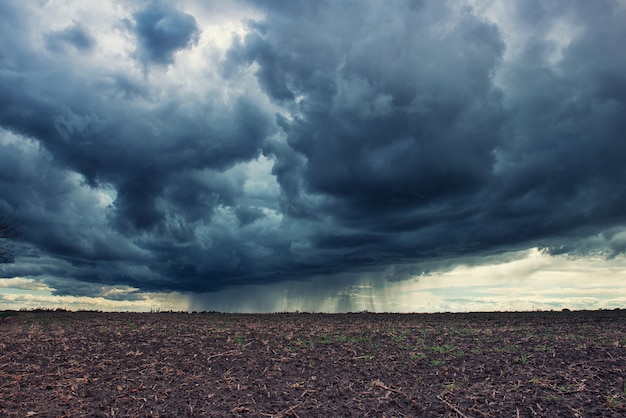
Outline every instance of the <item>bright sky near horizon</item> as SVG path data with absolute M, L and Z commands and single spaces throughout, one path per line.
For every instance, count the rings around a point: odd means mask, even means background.
M 241 312 L 305 311 L 326 312 L 360 311 L 409 312 L 617 308 L 626 302 L 626 117 L 626 0 L 497 0 L 335 1 L 331 2 L 240 0 L 218 1 L 0 1 L 0 210 L 19 219 L 21 235 L 13 241 L 15 260 L 0 269 L 0 309 L 51 308 L 110 310 L 211 310 Z

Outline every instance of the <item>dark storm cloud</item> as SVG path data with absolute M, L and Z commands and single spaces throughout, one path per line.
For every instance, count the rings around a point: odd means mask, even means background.
M 153 1 L 142 10 L 134 14 L 135 24 L 134 28 L 138 38 L 139 46 L 139 54 L 143 61 L 164 65 L 174 63 L 174 54 L 178 51 L 189 47 L 197 42 L 199 37 L 199 31 L 194 17 L 175 8 L 169 2 L 161 1 Z
M 20 271 L 33 271 L 42 276 L 66 277 L 99 283 L 138 283 L 143 289 L 214 287 L 204 274 L 196 273 L 189 277 L 167 276 L 170 271 L 182 275 L 197 271 L 196 265 L 206 258 L 198 247 L 197 229 L 210 228 L 201 246 L 208 249 L 210 238 L 226 227 L 208 226 L 216 208 L 226 206 L 238 209 L 245 177 L 239 172 L 224 174 L 235 165 L 259 157 L 264 139 L 273 129 L 273 117 L 246 95 L 240 95 L 227 103 L 218 103 L 207 97 L 187 108 L 181 96 L 155 100 L 151 85 L 130 75 L 94 73 L 70 66 L 63 56 L 41 57 L 24 47 L 23 60 L 8 62 L 0 73 L 2 156 L 0 196 L 9 208 L 17 208 L 24 228 L 22 239 L 46 254 L 53 254 L 60 262 L 52 268 L 47 258 L 43 269 L 41 259 L 25 249 Z M 147 9 L 138 16 L 139 20 L 155 15 L 174 16 L 169 23 L 190 22 L 189 18 L 158 5 L 153 14 Z M 230 254 L 213 256 L 216 271 L 234 269 Z M 48 48 L 51 39 L 67 41 L 69 31 L 46 36 Z M 104 193 L 113 202 L 98 204 Z M 235 252 L 238 246 L 230 242 L 225 248 Z M 8 31 L 11 36 L 19 40 L 19 34 Z M 5 46 L 9 46 L 11 37 L 5 37 Z M 165 55 L 173 52 L 166 44 Z
M 234 36 L 229 49 L 221 54 L 197 51 L 200 15 L 157 1 L 122 17 L 135 32 L 127 51 L 137 48 L 133 57 L 123 56 L 120 63 L 97 64 L 104 34 L 77 20 L 41 33 L 42 48 L 25 35 L 36 30 L 28 9 L 2 3 L 0 47 L 0 203 L 18 209 L 25 229 L 19 245 L 18 263 L 3 270 L 4 275 L 42 276 L 63 295 L 77 287 L 62 277 L 82 282 L 81 293 L 98 295 L 102 286 L 126 285 L 143 290 L 213 291 L 230 286 L 340 274 L 379 273 L 382 279 L 396 280 L 445 264 L 447 260 L 538 246 L 554 252 L 614 254 L 624 252 L 626 123 L 626 56 L 622 52 L 626 28 L 624 12 L 616 2 L 518 2 L 509 18 L 522 41 L 467 6 L 437 1 L 381 3 L 344 1 L 327 3 L 295 2 L 249 2 L 257 17 L 244 19 L 248 33 Z M 214 63 L 203 71 L 179 67 L 174 55 L 193 52 Z
M 539 31 L 536 37 L 531 36 L 519 57 L 503 64 L 505 45 L 499 27 L 475 16 L 470 9 L 452 12 L 447 5 L 425 2 L 381 10 L 374 2 L 366 5 L 343 2 L 339 5 L 291 4 L 297 12 L 271 10 L 266 21 L 250 23 L 251 32 L 244 39 L 236 39 L 224 65 L 227 73 L 254 62 L 260 86 L 277 102 L 290 109 L 293 119 L 280 118 L 290 149 L 279 148 L 274 172 L 282 186 L 284 210 L 295 215 L 332 217 L 331 227 L 313 232 L 313 246 L 322 252 L 334 241 L 343 263 L 380 262 L 396 257 L 407 260 L 530 245 L 551 245 L 552 240 L 575 239 L 624 221 L 624 117 L 624 54 L 620 54 L 620 39 L 625 39 L 623 16 L 616 2 L 602 2 L 597 8 L 585 3 L 544 2 L 518 3 L 520 21 Z M 585 28 L 563 49 L 561 62 L 553 64 L 550 57 L 558 46 L 546 34 L 565 17 L 573 27 Z M 358 237 L 375 231 L 388 239 L 366 239 L 358 246 Z M 495 83 L 495 75 L 501 76 L 504 83 Z
M 277 152 L 276 173 L 285 193 L 285 209 L 304 207 L 311 213 L 327 212 L 337 223 L 334 227 L 386 233 L 397 223 L 402 233 L 441 221 L 450 222 L 457 213 L 471 211 L 476 204 L 475 195 L 490 182 L 495 158 L 493 151 L 500 144 L 504 115 L 501 92 L 493 86 L 492 76 L 505 48 L 497 28 L 467 12 L 455 19 L 443 5 L 432 3 L 417 8 L 403 7 L 378 10 L 375 3 L 364 6 L 343 2 L 340 10 L 310 5 L 293 14 L 275 13 L 265 22 L 251 25 L 252 32 L 242 40 L 235 40 L 225 65 L 231 72 L 237 62 L 244 66 L 255 61 L 259 83 L 271 97 L 282 103 L 290 97 L 299 97 L 285 106 L 292 106 L 293 120 L 280 119 L 291 150 Z M 319 207 L 311 208 L 306 195 L 323 195 Z M 446 23 L 432 17 L 453 20 L 449 29 L 440 28 Z M 459 209 L 454 201 L 471 205 L 466 208 Z M 291 157 L 292 151 L 304 158 Z
M 624 223 L 626 197 L 624 159 L 626 144 L 623 139 L 626 122 L 620 115 L 626 110 L 625 72 L 626 60 L 619 45 L 626 36 L 624 16 L 616 2 L 599 2 L 596 9 L 584 2 L 567 7 L 557 2 L 561 13 L 565 14 L 577 25 L 584 26 L 583 34 L 575 38 L 562 52 L 563 59 L 553 67 L 545 65 L 555 48 L 554 42 L 537 39 L 530 40 L 515 63 L 502 72 L 506 89 L 510 121 L 506 130 L 506 139 L 498 150 L 500 161 L 497 170 L 498 190 L 495 200 L 500 206 L 490 205 L 492 219 L 516 227 L 517 236 L 550 235 L 562 234 L 577 239 L 579 235 L 599 233 L 606 228 Z M 556 20 L 560 14 L 544 18 Z

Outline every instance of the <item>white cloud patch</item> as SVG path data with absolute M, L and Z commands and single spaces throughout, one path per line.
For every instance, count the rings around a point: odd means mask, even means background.
M 35 289 L 18 288 L 22 290 L 37 290 L 41 292 L 20 292 L 17 288 L 3 287 L 0 290 L 0 310 L 56 309 L 60 308 L 73 311 L 88 310 L 119 312 L 124 311 L 140 312 L 159 311 L 187 311 L 189 307 L 187 295 L 178 292 L 166 293 L 143 293 L 131 300 L 115 297 L 121 295 L 120 289 L 110 289 L 104 292 L 105 296 L 98 297 L 84 296 L 54 295 L 42 287 Z
M 5 289 L 10 288 L 18 290 L 47 291 L 51 291 L 55 289 L 53 289 L 43 282 L 28 278 L 15 277 L 13 278 L 0 278 L 0 288 Z

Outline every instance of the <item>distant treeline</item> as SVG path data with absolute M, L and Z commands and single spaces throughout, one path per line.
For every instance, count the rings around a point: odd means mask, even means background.
M 36 308 L 22 308 L 18 310 L 0 310 L 1 317 L 3 317 L 20 312 L 45 313 L 71 313 L 75 312 L 94 313 L 112 313 L 163 314 L 193 314 L 254 315 L 264 314 L 281 315 L 333 315 L 337 313 L 326 312 L 293 311 L 286 311 L 250 313 L 245 313 L 225 312 L 212 310 L 208 311 L 181 311 L 152 309 L 149 311 L 113 311 L 91 310 L 84 309 L 74 310 L 60 307 L 56 308 L 46 308 L 38 307 Z M 602 308 L 594 310 L 585 309 L 581 310 L 572 310 L 564 308 L 559 311 L 552 310 L 514 311 L 465 312 L 435 312 L 429 313 L 421 312 L 408 312 L 404 313 L 392 312 L 373 312 L 366 310 L 354 312 L 345 312 L 339 313 L 345 315 L 363 315 L 408 314 L 444 314 L 448 315 L 479 314 L 495 314 L 536 313 L 547 313 L 560 312 L 564 313 L 573 312 L 596 312 L 617 311 L 626 310 L 626 308 Z

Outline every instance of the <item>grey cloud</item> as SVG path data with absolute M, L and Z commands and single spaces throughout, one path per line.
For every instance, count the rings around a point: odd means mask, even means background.
M 426 2 L 416 9 L 400 6 L 380 11 L 373 4 L 359 5 L 343 2 L 350 15 L 334 13 L 331 7 L 307 6 L 292 14 L 269 11 L 267 20 L 249 25 L 254 30 L 242 40 L 236 39 L 224 65 L 229 70 L 256 62 L 259 83 L 271 97 L 289 109 L 294 119 L 279 119 L 291 150 L 277 147 L 275 173 L 282 187 L 285 211 L 314 219 L 322 214 L 334 220 L 327 229 L 317 230 L 314 244 L 319 251 L 339 236 L 348 237 L 374 232 L 394 236 L 378 246 L 375 239 L 359 251 L 359 262 L 489 251 L 547 242 L 561 236 L 577 236 L 580 225 L 593 229 L 624 221 L 621 155 L 623 123 L 618 114 L 623 111 L 623 60 L 618 41 L 624 37 L 614 2 L 605 2 L 595 11 L 584 5 L 553 2 L 545 7 L 537 3 L 544 38 L 532 38 L 518 61 L 502 63 L 505 45 L 498 28 L 466 10 L 456 17 L 445 5 Z M 550 55 L 556 46 L 545 35 L 563 15 L 585 28 L 563 52 L 564 58 L 557 68 L 551 68 Z M 351 238 L 335 256 L 347 267 L 346 254 L 356 243 Z M 505 88 L 495 87 L 495 74 L 504 76 Z M 354 30 L 345 42 L 345 27 Z M 312 21 L 325 30 L 311 30 Z M 520 14 L 523 21 L 529 9 Z
M 153 63 L 161 65 L 173 64 L 175 52 L 188 48 L 198 42 L 199 32 L 195 18 L 191 15 L 178 10 L 167 2 L 161 1 L 155 1 L 150 3 L 142 10 L 134 14 L 135 24 L 134 28 L 138 38 L 139 46 L 139 55 L 145 63 Z
M 626 36 L 622 24 L 616 24 L 620 15 L 610 7 L 611 2 L 605 2 L 596 10 L 569 8 L 568 15 L 575 25 L 584 25 L 584 34 L 572 40 L 563 52 L 563 59 L 553 67 L 547 65 L 550 42 L 535 39 L 528 44 L 519 60 L 502 72 L 507 85 L 506 96 L 511 119 L 507 127 L 507 139 L 498 150 L 500 156 L 499 195 L 495 200 L 502 202 L 500 214 L 515 218 L 514 223 L 524 223 L 528 234 L 536 233 L 553 234 L 577 234 L 577 230 L 600 232 L 603 228 L 624 222 L 624 213 L 621 208 L 626 198 L 626 194 L 622 184 L 626 179 L 621 157 L 626 151 L 622 137 L 626 124 L 618 115 L 624 112 L 626 104 L 624 90 L 626 61 L 619 51 L 619 40 Z M 559 15 L 545 17 L 556 20 Z
M 280 52 L 273 49 L 267 41 L 257 34 L 251 34 L 246 36 L 243 44 L 239 38 L 235 38 L 233 47 L 229 50 L 228 59 L 223 66 L 222 73 L 227 76 L 237 68 L 237 61 L 242 61 L 248 64 L 255 62 L 259 63 L 259 69 L 256 74 L 261 85 L 266 92 L 274 99 L 294 99 L 294 95 L 287 85 L 287 79 L 290 75 L 288 71 L 283 68 L 285 63 L 279 63 L 286 58 L 281 56 Z
M 226 172 L 236 165 L 259 157 L 264 140 L 274 128 L 273 118 L 249 96 L 241 95 L 223 106 L 209 97 L 184 111 L 175 97 L 155 100 L 150 84 L 133 76 L 116 73 L 91 75 L 78 68 L 66 68 L 64 62 L 52 56 L 22 61 L 13 61 L 0 75 L 2 140 L 14 136 L 18 139 L 0 142 L 3 152 L 0 156 L 6 162 L 0 169 L 0 195 L 10 206 L 19 208 L 25 228 L 19 253 L 24 271 L 39 265 L 40 254 L 53 254 L 59 264 L 30 270 L 46 277 L 72 277 L 103 284 L 136 283 L 143 288 L 155 289 L 183 286 L 198 288 L 222 286 L 229 278 L 215 279 L 222 284 L 202 283 L 213 279 L 196 274 L 191 277 L 167 276 L 175 258 L 201 264 L 207 237 L 201 243 L 196 235 L 201 230 L 219 229 L 219 225 L 211 226 L 211 217 L 217 207 L 249 207 L 242 193 L 246 175 Z M 113 200 L 107 207 L 93 203 L 104 192 Z M 214 259 L 228 267 L 229 256 L 215 255 Z M 198 269 L 187 268 L 177 270 L 181 275 Z M 156 245 L 170 240 L 178 245 Z
M 79 25 L 75 24 L 62 30 L 57 31 L 47 34 L 45 38 L 47 48 L 53 52 L 64 51 L 68 45 L 79 51 L 85 52 L 90 50 L 95 46 L 95 41 L 86 30 Z
M 451 13 L 438 4 L 431 3 L 417 10 L 401 7 L 377 10 L 374 4 L 359 5 L 346 2 L 350 15 L 346 23 L 331 11 L 318 7 L 300 19 L 290 14 L 277 13 L 261 24 L 250 25 L 255 30 L 241 42 L 236 39 L 224 65 L 230 69 L 239 57 L 243 66 L 253 60 L 259 68 L 256 75 L 270 96 L 279 101 L 298 96 L 291 105 L 293 121 L 281 120 L 289 146 L 307 162 L 303 165 L 287 151 L 278 153 L 275 169 L 289 208 L 297 207 L 304 193 L 325 195 L 324 206 L 308 210 L 329 210 L 330 215 L 339 219 L 338 227 L 348 225 L 388 230 L 390 218 L 460 195 L 470 196 L 489 180 L 495 160 L 493 151 L 501 141 L 500 132 L 504 117 L 500 92 L 492 85 L 491 78 L 505 48 L 497 28 L 466 13 L 447 34 L 437 33 L 437 21 L 429 21 L 430 14 Z M 311 31 L 311 15 L 324 30 Z M 344 40 L 346 25 L 356 32 L 349 34 L 349 42 Z M 276 76 L 286 85 L 277 87 Z M 294 185 L 301 179 L 302 187 Z
M 127 285 L 146 291 L 165 290 L 204 292 L 242 285 L 345 275 L 398 280 L 463 259 L 538 246 L 553 252 L 583 253 L 604 250 L 611 256 L 625 251 L 622 227 L 626 219 L 625 145 L 626 57 L 622 52 L 626 18 L 614 2 L 604 1 L 590 9 L 586 2 L 518 2 L 511 19 L 528 35 L 518 51 L 507 51 L 507 35 L 473 10 L 438 1 L 380 3 L 356 1 L 323 3 L 294 2 L 248 2 L 258 17 L 246 21 L 247 34 L 235 37 L 219 63 L 219 73 L 207 77 L 228 92 L 189 97 L 148 77 L 118 68 L 92 72 L 27 44 L 28 10 L 2 4 L 0 8 L 25 25 L 1 29 L 0 88 L 0 200 L 21 214 L 26 231 L 18 244 L 18 262 L 2 274 L 29 274 L 51 280 L 68 277 L 85 283 L 84 292 L 96 294 L 102 286 Z M 133 15 L 138 44 L 137 56 L 146 65 L 176 65 L 174 54 L 195 44 L 200 32 L 196 18 L 165 3 L 151 2 Z M 79 22 L 58 32 L 47 32 L 49 48 L 88 50 L 80 35 L 97 36 Z M 255 188 L 250 162 L 268 158 L 275 188 Z M 558 45 L 549 33 L 563 18 L 578 30 L 567 45 Z M 59 294 L 71 294 L 73 286 L 56 283 Z M 200 85 L 208 80 L 182 80 Z
M 263 212 L 260 208 L 256 207 L 240 207 L 236 209 L 236 215 L 238 219 L 242 225 L 246 225 L 264 217 L 265 216 Z
M 33 140 L 19 146 L 10 143 L 2 144 L 1 138 L 10 134 L 0 131 L 0 196 L 4 196 L 4 202 L 18 214 L 23 227 L 21 239 L 34 245 L 46 253 L 51 253 L 69 259 L 99 261 L 116 260 L 122 258 L 128 261 L 146 261 L 145 254 L 110 228 L 107 224 L 106 215 L 110 208 L 99 206 L 94 200 L 93 191 L 81 182 L 79 177 L 55 165 L 50 155 Z
M 262 142 L 272 128 L 271 119 L 244 98 L 238 99 L 223 115 L 221 109 L 212 107 L 210 103 L 197 105 L 203 110 L 196 115 L 187 115 L 165 103 L 156 110 L 156 115 L 146 114 L 133 108 L 139 103 L 98 98 L 91 101 L 90 90 L 84 89 L 86 95 L 65 96 L 62 92 L 52 91 L 65 103 L 61 106 L 43 98 L 45 91 L 24 91 L 21 84 L 27 82 L 22 75 L 10 75 L 0 88 L 13 105 L 0 112 L 0 120 L 16 131 L 39 139 L 56 159 L 82 174 L 91 185 L 113 184 L 117 191 L 116 211 L 122 226 L 140 229 L 153 228 L 165 215 L 158 205 L 158 199 L 183 172 L 207 169 L 221 171 L 238 162 L 255 158 L 259 155 Z M 87 81 L 77 78 L 69 82 L 76 85 L 75 90 L 83 90 L 81 84 Z M 187 184 L 188 191 L 178 193 L 196 193 L 194 184 Z M 125 122 L 130 115 L 137 121 L 130 124 Z M 200 209 L 189 206 L 190 212 Z

